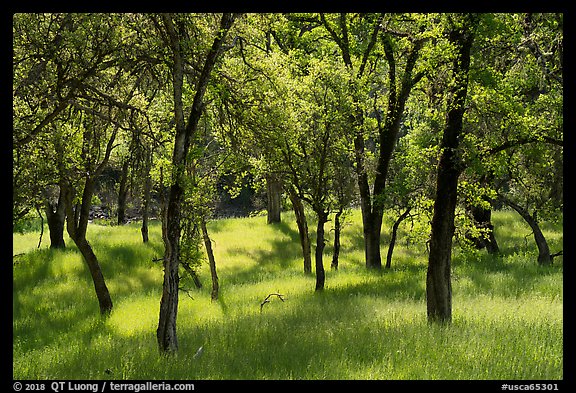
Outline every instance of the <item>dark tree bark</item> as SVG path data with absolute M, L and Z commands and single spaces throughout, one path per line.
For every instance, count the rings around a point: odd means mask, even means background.
M 61 213 L 57 208 L 55 212 L 51 208 L 47 208 L 45 212 L 47 216 L 47 220 L 50 236 L 50 249 L 63 249 L 66 247 L 64 239 L 64 235 L 65 219 L 66 217 L 63 208 Z
M 219 286 L 219 282 L 216 269 L 216 263 L 213 251 L 212 246 L 211 240 L 209 236 L 205 220 L 203 218 L 201 221 L 201 227 L 203 239 L 205 245 L 208 258 L 211 275 L 212 283 L 211 300 L 218 300 Z
M 325 245 L 325 232 L 324 225 L 328 220 L 328 214 L 324 211 L 317 211 L 316 213 L 318 219 L 315 258 L 316 282 L 315 291 L 320 291 L 324 289 L 325 277 L 325 272 L 323 262 L 323 252 Z
M 481 206 L 466 206 L 466 209 L 472 217 L 475 227 L 485 232 L 478 236 L 474 236 L 471 234 L 466 234 L 466 238 L 472 241 L 477 249 L 481 249 L 486 248 L 489 254 L 496 254 L 500 253 L 498 244 L 494 234 L 494 227 L 491 221 L 491 215 L 492 211 L 491 207 L 494 201 L 488 196 L 485 195 L 481 198 L 486 202 L 490 204 L 490 208 L 487 209 Z M 494 176 L 491 174 L 484 174 L 477 180 L 482 186 L 486 186 L 494 181 Z
M 291 201 L 296 219 L 303 256 L 303 265 L 305 274 L 312 274 L 311 248 L 307 222 L 302 201 L 300 199 L 297 195 L 295 190 L 291 188 L 288 192 L 289 197 Z
M 37 212 L 41 221 L 40 224 L 40 232 L 39 241 L 37 246 L 38 250 L 41 246 L 44 230 L 44 219 L 41 212 L 39 207 L 37 205 L 36 210 Z
M 282 184 L 281 180 L 276 174 L 271 174 L 266 177 L 267 195 L 267 222 L 268 224 L 281 222 L 281 206 Z
M 373 209 L 371 193 L 365 163 L 365 143 L 362 126 L 364 121 L 362 111 L 350 115 L 351 123 L 355 132 L 354 144 L 357 176 L 362 216 L 366 267 L 371 268 L 381 268 L 380 245 L 380 231 L 377 214 Z M 327 19 L 324 14 L 320 14 L 320 20 L 340 50 L 344 64 L 352 70 L 353 66 L 350 54 L 350 44 L 345 13 L 340 13 L 337 30 Z M 369 56 L 377 41 L 384 15 L 379 15 L 373 26 L 370 38 L 357 73 L 358 78 L 362 77 Z M 357 92 L 353 91 L 354 102 L 360 102 Z M 385 177 L 387 174 L 377 174 Z
M 186 270 L 193 280 L 196 287 L 196 288 L 201 289 L 203 286 L 196 272 L 190 265 L 190 264 L 185 261 L 181 261 L 181 263 L 185 270 Z
M 391 263 L 397 235 L 398 228 L 401 222 L 406 218 L 407 218 L 412 208 L 408 207 L 396 220 L 393 225 L 392 232 L 387 254 L 387 259 L 386 263 L 385 268 L 390 269 L 391 267 Z
M 449 104 L 446 125 L 441 143 L 441 154 L 438 166 L 438 172 L 433 216 L 431 226 L 430 250 L 426 284 L 427 314 L 429 322 L 450 323 L 452 316 L 451 262 L 452 240 L 454 233 L 454 218 L 457 199 L 457 190 L 458 180 L 462 167 L 461 159 L 459 155 L 459 139 L 462 129 L 462 125 L 468 82 L 468 74 L 470 62 L 470 53 L 474 36 L 473 31 L 478 17 L 467 13 L 462 18 L 461 26 L 452 26 L 449 36 L 450 42 L 454 44 L 456 51 L 453 67 L 454 83 L 451 89 L 452 100 Z
M 126 220 L 125 216 L 127 196 L 128 196 L 128 182 L 129 160 L 127 159 L 123 164 L 121 174 L 118 197 L 118 201 L 117 224 L 121 225 L 125 224 Z
M 184 179 L 187 156 L 191 142 L 195 136 L 204 105 L 204 97 L 215 63 L 219 56 L 225 36 L 232 25 L 235 18 L 234 14 L 223 14 L 220 23 L 220 28 L 206 57 L 196 84 L 196 90 L 187 123 L 184 118 L 183 98 L 184 62 L 181 45 L 181 38 L 174 25 L 171 15 L 163 14 L 162 18 L 165 32 L 168 38 L 172 53 L 172 67 L 174 110 L 176 126 L 176 131 L 172 161 L 173 170 L 172 181 L 169 192 L 166 219 L 166 224 L 163 291 L 160 306 L 159 321 L 157 331 L 157 340 L 160 351 L 166 353 L 175 353 L 178 349 L 178 344 L 176 327 L 177 323 L 179 278 L 178 273 L 180 254 L 180 238 L 181 230 L 180 226 Z
M 46 198 L 45 209 L 50 236 L 50 249 L 65 249 L 64 230 L 66 218 L 66 213 L 64 197 L 62 187 L 59 187 L 57 203 L 53 203 L 50 198 Z
M 469 235 L 467 236 L 474 244 L 477 249 L 481 249 L 486 248 L 489 254 L 496 254 L 500 253 L 498 244 L 494 234 L 494 227 L 491 221 L 491 214 L 492 210 L 483 208 L 483 207 L 472 206 L 468 209 L 472 217 L 476 228 L 486 231 L 485 233 L 477 237 Z
M 73 203 L 76 192 L 69 179 L 62 177 L 60 183 L 61 190 L 65 204 L 67 232 L 80 251 L 87 265 L 91 275 L 98 300 L 101 315 L 107 316 L 111 313 L 113 306 L 112 300 L 99 264 L 98 260 L 86 238 L 87 229 L 92 198 L 95 187 L 95 181 L 99 176 L 108 163 L 119 126 L 115 126 L 107 142 L 103 159 L 99 164 L 91 163 L 89 159 L 85 161 L 85 174 L 83 179 L 84 185 L 80 203 L 74 207 Z M 91 139 L 93 134 L 91 131 L 85 130 L 83 138 L 84 145 L 88 150 L 90 143 L 99 143 Z M 61 171 L 61 176 L 65 176 L 65 172 Z M 84 156 L 85 151 L 81 152 Z
M 179 257 L 180 217 L 181 198 L 183 193 L 181 187 L 177 184 L 173 184 L 170 188 L 166 212 L 165 236 L 164 241 L 165 246 L 163 290 L 160 307 L 159 325 L 157 331 L 157 336 L 160 349 L 165 352 L 176 352 L 178 348 L 178 344 L 176 332 L 176 321 L 178 306 L 179 277 L 178 273 Z
M 81 253 L 88 267 L 93 282 L 99 305 L 101 315 L 107 316 L 111 313 L 113 306 L 112 300 L 99 264 L 98 260 L 86 238 L 86 234 L 91 200 L 94 189 L 94 179 L 88 176 L 84 182 L 84 188 L 80 206 L 76 205 L 76 211 L 74 211 L 73 202 L 74 192 L 69 184 L 64 185 L 64 197 L 66 202 L 67 230 L 69 235 L 76 245 Z
M 411 50 L 408 55 L 399 90 L 397 86 L 396 55 L 390 34 L 383 34 L 382 39 L 385 55 L 389 66 L 388 85 L 388 105 L 385 118 L 383 120 L 377 110 L 376 112 L 379 136 L 379 152 L 375 179 L 373 189 L 373 197 L 365 203 L 367 208 L 362 210 L 363 214 L 367 214 L 365 221 L 368 225 L 364 232 L 368 237 L 365 245 L 366 249 L 366 264 L 368 268 L 380 269 L 382 265 L 380 252 L 382 221 L 384 210 L 384 195 L 390 162 L 398 140 L 402 117 L 406 102 L 414 85 L 422 78 L 423 74 L 412 75 L 417 60 L 424 41 L 420 40 L 415 41 Z M 366 197 L 365 191 L 360 195 Z M 362 187 L 366 190 L 366 184 Z
M 149 240 L 149 233 L 148 224 L 149 218 L 150 200 L 152 184 L 152 179 L 150 174 L 152 157 L 150 152 L 150 155 L 147 159 L 145 170 L 145 179 L 143 189 L 142 208 L 142 222 L 141 231 L 143 243 L 147 243 Z
M 341 245 L 340 240 L 342 225 L 341 221 L 341 217 L 344 211 L 341 206 L 340 209 L 336 212 L 334 222 L 334 245 L 333 256 L 331 264 L 331 268 L 334 270 L 338 270 L 339 260 L 340 247 Z
M 381 258 L 381 235 L 384 206 L 384 197 L 389 165 L 399 136 L 401 121 L 406 102 L 414 85 L 423 77 L 422 73 L 412 76 L 423 43 L 422 39 L 415 41 L 411 50 L 408 55 L 399 90 L 397 86 L 396 54 L 389 35 L 384 34 L 382 39 L 385 53 L 389 68 L 388 83 L 388 106 L 383 120 L 379 111 L 375 111 L 378 126 L 379 140 L 379 146 L 377 166 L 371 195 L 364 159 L 365 145 L 361 126 L 362 122 L 362 116 L 358 114 L 354 120 L 357 130 L 356 136 L 354 141 L 357 173 L 363 223 L 365 254 L 367 268 L 381 269 L 382 265 Z
M 508 199 L 504 197 L 503 202 L 514 209 L 528 224 L 532 230 L 533 234 L 538 250 L 538 256 L 537 261 L 539 265 L 546 266 L 552 265 L 553 257 L 551 256 L 549 247 L 544 235 L 543 234 L 538 223 L 536 212 L 532 215 L 530 214 L 528 210 Z

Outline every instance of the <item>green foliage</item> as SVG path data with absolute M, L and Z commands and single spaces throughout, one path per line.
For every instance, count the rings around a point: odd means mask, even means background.
M 41 221 L 36 212 L 32 213 L 29 213 L 22 218 L 15 222 L 13 226 L 13 233 L 17 233 L 22 234 L 33 232 L 40 232 L 41 228 Z
M 562 249 L 563 169 L 563 14 L 478 14 L 480 22 L 474 46 L 459 155 L 463 163 L 456 223 L 459 248 L 454 249 L 454 323 L 444 331 L 426 324 L 423 280 L 439 150 L 453 76 L 449 68 L 455 51 L 446 38 L 447 28 L 461 19 L 451 14 L 302 13 L 247 14 L 239 18 L 223 47 L 204 98 L 201 121 L 191 143 L 186 166 L 172 167 L 177 118 L 171 71 L 175 61 L 160 14 L 13 14 L 13 253 L 26 252 L 14 260 L 14 376 L 20 379 L 123 378 L 434 379 L 562 379 L 562 261 L 546 269 L 534 265 L 530 230 L 510 211 L 493 215 L 503 257 L 492 257 L 470 247 L 465 234 L 482 234 L 466 214 L 465 206 L 495 207 L 505 198 L 523 206 L 542 224 L 552 249 Z M 108 321 L 97 320 L 95 300 L 78 294 L 92 289 L 76 249 L 68 240 L 66 251 L 36 250 L 39 223 L 29 217 L 45 200 L 44 191 L 65 179 L 75 188 L 75 203 L 81 199 L 84 178 L 99 171 L 108 151 L 110 167 L 132 159 L 136 185 L 149 174 L 160 195 L 171 183 L 174 168 L 184 174 L 181 256 L 207 277 L 198 225 L 211 215 L 218 193 L 218 181 L 227 176 L 226 192 L 235 195 L 246 180 L 260 186 L 270 172 L 280 176 L 317 211 L 333 211 L 357 202 L 355 170 L 375 182 L 382 142 L 378 131 L 401 109 L 400 132 L 386 180 L 386 193 L 374 197 L 388 209 L 382 239 L 400 211 L 412 206 L 412 215 L 401 225 L 394 269 L 385 274 L 364 271 L 360 212 L 355 209 L 348 214 L 339 272 L 328 272 L 326 293 L 310 298 L 310 279 L 299 274 L 301 256 L 294 224 L 288 214 L 278 226 L 264 226 L 262 217 L 211 222 L 223 293 L 216 304 L 203 289 L 180 303 L 181 354 L 172 363 L 158 356 L 152 337 L 161 289 L 161 266 L 150 261 L 164 254 L 158 226 L 153 226 L 153 241 L 140 245 L 138 228 L 90 225 L 90 238 L 113 293 L 116 308 Z M 182 107 L 191 108 L 201 70 L 218 24 L 218 14 L 172 14 L 184 63 Z M 405 108 L 392 108 L 407 77 L 415 78 Z M 257 307 L 267 293 L 284 292 L 288 302 L 266 304 L 261 314 Z M 363 167 L 357 168 L 354 138 L 364 140 Z M 419 55 L 411 73 L 403 73 L 416 47 Z M 205 345 L 204 358 L 191 357 L 199 345 Z M 369 48 L 373 31 L 380 34 Z

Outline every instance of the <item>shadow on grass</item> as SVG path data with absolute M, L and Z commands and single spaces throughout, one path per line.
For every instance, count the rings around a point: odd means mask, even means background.
M 252 262 L 248 268 L 244 265 L 237 267 L 233 267 L 227 266 L 224 270 L 227 284 L 247 284 L 260 281 L 263 276 L 288 270 L 293 267 L 295 260 L 301 261 L 303 260 L 301 247 L 298 232 L 287 223 L 283 222 L 267 225 L 280 234 L 262 245 L 247 244 L 235 247 L 228 247 L 223 259 L 236 259 L 240 257 L 248 260 Z
M 220 302 L 224 316 L 189 326 L 179 325 L 180 353 L 175 361 L 167 362 L 157 352 L 153 330 L 139 331 L 131 336 L 122 335 L 101 321 L 92 285 L 87 273 L 69 280 L 49 277 L 49 266 L 54 257 L 48 249 L 40 251 L 29 259 L 22 257 L 22 271 L 15 265 L 13 324 L 14 328 L 15 356 L 35 356 L 35 350 L 42 351 L 46 347 L 61 351 L 61 360 L 50 363 L 48 372 L 53 379 L 93 378 L 134 379 L 172 378 L 176 379 L 345 378 L 365 366 L 401 368 L 408 373 L 415 364 L 425 364 L 428 345 L 435 345 L 433 336 L 426 338 L 425 305 L 421 311 L 422 318 L 394 320 L 394 315 L 385 314 L 375 319 L 375 308 L 385 313 L 391 310 L 386 306 L 395 301 L 401 302 L 391 313 L 412 315 L 425 302 L 426 265 L 418 262 L 423 258 L 421 250 L 397 250 L 390 270 L 370 271 L 364 269 L 362 260 L 351 262 L 345 252 L 357 252 L 363 248 L 362 232 L 344 230 L 343 259 L 347 259 L 338 272 L 327 269 L 326 290 L 315 294 L 311 276 L 309 290 L 298 291 L 284 302 L 271 302 L 263 311 L 240 314 L 239 310 L 251 299 L 240 299 L 232 294 L 236 285 L 250 285 L 272 277 L 288 280 L 305 276 L 300 269 L 301 253 L 298 233 L 289 222 L 272 225 L 282 235 L 261 248 L 241 247 L 226 251 L 231 258 L 236 253 L 253 259 L 253 265 L 224 269 Z M 529 293 L 542 278 L 563 272 L 561 267 L 541 268 L 531 264 L 511 262 L 509 255 L 498 258 L 480 254 L 474 258 L 458 253 L 453 261 L 455 275 L 469 283 L 468 291 L 472 295 L 483 293 L 506 297 Z M 138 251 L 131 246 L 104 248 L 97 255 L 102 259 L 106 277 L 117 285 L 122 296 L 161 288 L 140 267 L 152 266 L 150 261 L 142 261 L 163 248 L 161 243 L 148 246 L 147 252 Z M 463 351 L 452 356 L 463 364 L 469 352 Z M 192 357 L 200 345 L 204 345 L 205 352 L 199 360 Z M 328 268 L 330 252 L 327 246 L 324 263 Z M 134 286 L 129 284 L 129 279 L 142 283 Z M 385 256 L 386 245 L 383 241 L 382 255 Z M 120 295 L 112 299 L 120 305 Z M 418 341 L 422 332 L 425 341 Z M 35 375 L 23 375 L 32 380 Z M 393 323 L 382 323 L 391 318 Z
M 518 297 L 532 293 L 537 286 L 545 289 L 547 277 L 562 274 L 562 266 L 555 265 L 549 266 L 539 266 L 535 260 L 533 253 L 529 251 L 521 253 L 490 255 L 484 251 L 478 252 L 461 252 L 453 258 L 453 286 L 458 287 L 460 279 L 465 279 L 469 284 L 465 291 L 471 295 L 483 294 L 507 298 L 512 297 Z M 561 289 L 548 288 L 550 293 L 557 290 L 561 294 Z
M 406 334 L 406 323 L 401 323 L 380 327 L 379 318 L 396 318 L 389 314 L 375 315 L 388 307 L 389 301 L 406 299 L 409 303 L 424 296 L 422 284 L 416 278 L 406 281 L 401 271 L 381 273 L 367 273 L 368 282 L 345 285 L 326 289 L 319 293 L 301 293 L 282 302 L 272 302 L 263 312 L 230 316 L 230 324 L 209 327 L 200 325 L 190 329 L 184 334 L 182 352 L 191 354 L 198 345 L 204 345 L 207 356 L 198 366 L 199 378 L 213 377 L 218 378 L 296 378 L 347 377 L 349 365 L 378 364 L 385 356 L 396 354 L 396 349 L 386 348 L 386 337 L 391 341 Z M 325 369 L 330 364 L 344 366 L 340 369 Z M 406 292 L 414 292 L 416 296 L 406 296 Z
M 425 299 L 425 288 L 426 270 L 417 265 L 409 265 L 397 268 L 383 269 L 379 271 L 367 270 L 361 273 L 362 281 L 352 284 L 344 282 L 344 286 L 337 283 L 331 285 L 330 280 L 326 282 L 327 287 L 322 296 L 335 297 L 370 296 L 370 297 L 386 299 L 403 299 L 419 301 Z
M 129 244 L 125 245 L 121 244 L 112 246 L 106 246 L 95 251 L 99 259 L 103 261 L 108 268 L 113 267 L 113 271 L 128 272 L 134 268 L 144 266 L 152 266 L 154 258 L 158 258 L 162 256 L 163 250 L 157 245 L 148 243 L 135 245 Z M 161 256 L 157 257 L 158 253 Z
M 98 303 L 93 289 L 88 282 L 61 279 L 57 280 L 46 279 L 43 283 L 37 285 L 36 290 L 25 291 L 15 285 L 13 293 L 13 336 L 15 345 L 18 341 L 22 346 L 22 351 L 34 350 L 52 345 L 56 342 L 65 342 L 72 337 L 87 337 L 99 331 L 98 322 L 100 318 Z
M 64 250 L 40 249 L 15 258 L 13 264 L 13 268 L 14 282 L 18 281 L 18 288 L 14 285 L 14 291 L 18 290 L 25 292 L 31 287 L 35 286 L 37 282 L 46 279 L 50 269 L 50 263 L 53 259 L 56 253 L 68 252 Z
M 62 250 L 41 249 L 19 257 L 13 268 L 13 332 L 14 342 L 29 350 L 39 349 L 57 342 L 72 340 L 76 337 L 90 337 L 102 330 L 100 313 L 94 286 L 88 270 L 79 252 L 74 245 Z M 161 281 L 151 273 L 150 267 L 153 261 L 142 261 L 151 251 L 138 251 L 132 246 L 103 247 L 96 251 L 107 284 L 109 288 L 115 305 L 123 298 L 138 292 L 144 292 L 160 287 Z M 78 269 L 70 269 L 55 274 L 52 266 L 57 266 L 62 258 L 69 257 L 69 253 L 78 258 Z

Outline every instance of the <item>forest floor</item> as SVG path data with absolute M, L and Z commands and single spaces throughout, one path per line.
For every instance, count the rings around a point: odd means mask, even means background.
M 462 251 L 456 245 L 452 262 L 453 322 L 446 326 L 429 325 L 426 318 L 425 284 L 427 263 L 425 236 L 415 236 L 423 226 L 406 221 L 401 227 L 391 268 L 370 272 L 364 267 L 360 213 L 353 210 L 343 231 L 339 270 L 330 270 L 332 232 L 327 224 L 328 243 L 325 250 L 326 286 L 322 293 L 314 293 L 315 275 L 304 275 L 296 225 L 291 212 L 283 212 L 282 223 L 267 226 L 265 217 L 223 219 L 209 222 L 220 282 L 219 300 L 210 301 L 211 281 L 207 261 L 198 270 L 204 288 L 196 289 L 190 277 L 182 276 L 178 320 L 179 355 L 169 358 L 159 355 L 155 337 L 163 277 L 162 263 L 153 260 L 162 257 L 163 249 L 159 222 L 151 224 L 150 243 L 142 244 L 138 222 L 123 226 L 90 224 L 87 237 L 99 259 L 115 306 L 109 318 L 101 319 L 91 279 L 79 252 L 68 237 L 66 250 L 49 250 L 48 235 L 37 250 L 39 232 L 13 234 L 13 318 L 13 379 L 131 379 L 150 380 L 275 379 L 334 379 L 427 380 L 431 379 L 512 380 L 552 380 L 563 379 L 563 257 L 555 257 L 553 266 L 543 267 L 536 265 L 537 253 L 529 227 L 512 211 L 494 212 L 493 219 L 502 254 L 494 258 L 483 251 Z M 563 249 L 562 223 L 542 226 L 553 253 Z M 393 217 L 387 217 L 383 231 L 383 257 L 386 249 Z M 264 299 L 274 292 L 284 296 L 273 296 L 262 306 Z

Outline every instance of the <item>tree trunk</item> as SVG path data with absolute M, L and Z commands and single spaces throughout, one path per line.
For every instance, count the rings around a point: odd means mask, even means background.
M 276 174 L 270 174 L 266 177 L 267 195 L 267 222 L 268 224 L 281 222 L 281 204 L 282 186 L 282 182 Z
M 318 220 L 317 229 L 317 234 L 315 255 L 315 259 L 316 281 L 315 291 L 320 291 L 324 289 L 325 277 L 325 272 L 323 264 L 323 252 L 325 245 L 325 234 L 324 225 L 327 221 L 328 217 L 327 213 L 323 211 L 316 212 Z
M 179 260 L 180 220 L 180 212 L 182 192 L 181 186 L 177 183 L 170 187 L 168 202 L 166 209 L 165 232 L 164 240 L 165 250 L 163 262 L 164 266 L 164 270 L 163 291 L 160 306 L 159 322 L 157 330 L 157 338 L 160 350 L 167 353 L 175 353 L 178 349 L 178 344 L 176 330 L 176 326 L 178 306 L 179 276 L 178 272 Z
M 491 221 L 492 206 L 494 201 L 489 196 L 485 195 L 481 199 L 489 204 L 489 208 L 487 209 L 482 206 L 466 206 L 467 211 L 470 213 L 473 219 L 475 227 L 483 232 L 481 236 L 473 236 L 467 233 L 466 238 L 472 241 L 477 249 L 481 249 L 486 248 L 489 254 L 497 254 L 500 252 L 498 244 L 494 234 L 494 227 Z M 494 182 L 494 173 L 489 173 L 481 176 L 478 180 L 481 187 L 485 187 Z
M 343 209 L 341 206 L 338 211 L 335 215 L 334 228 L 334 245 L 333 256 L 331 264 L 331 268 L 334 270 L 338 270 L 339 261 L 340 245 L 340 238 L 342 225 L 341 222 L 341 217 L 343 213 Z
M 191 143 L 195 137 L 204 106 L 204 96 L 215 64 L 219 56 L 224 39 L 232 25 L 236 15 L 224 13 L 221 18 L 219 30 L 207 55 L 196 85 L 196 91 L 190 111 L 187 124 L 185 124 L 183 103 L 184 67 L 184 62 L 181 51 L 181 38 L 174 25 L 171 15 L 163 14 L 162 19 L 171 46 L 173 65 L 172 69 L 173 87 L 174 111 L 176 127 L 172 159 L 172 166 L 173 170 L 166 219 L 166 225 L 167 229 L 165 239 L 163 294 L 162 294 L 157 332 L 157 340 L 160 351 L 166 353 L 175 353 L 178 349 L 176 326 L 178 307 L 178 285 L 179 251 L 181 208 L 186 163 L 186 159 Z
M 368 180 L 368 175 L 365 163 L 365 148 L 363 111 L 358 111 L 350 116 L 350 123 L 355 131 L 354 142 L 356 169 L 362 213 L 366 267 L 377 269 L 381 268 L 380 240 L 383 210 L 383 196 L 389 163 L 396 145 L 405 104 L 412 88 L 425 75 L 421 71 L 413 78 L 412 74 L 419 56 L 424 40 L 414 40 L 413 45 L 405 56 L 406 61 L 401 83 L 397 83 L 396 58 L 398 53 L 389 33 L 381 33 L 381 26 L 383 15 L 380 15 L 375 24 L 356 77 L 361 78 L 364 72 L 367 60 L 378 38 L 382 39 L 385 57 L 388 63 L 388 106 L 385 120 L 382 124 L 379 111 L 373 111 L 377 116 L 380 148 L 372 198 Z M 332 28 L 322 15 L 321 21 L 340 49 L 345 65 L 351 70 L 353 66 L 350 54 L 351 52 L 346 30 L 342 28 L 342 37 L 338 37 L 338 32 Z M 359 91 L 353 88 L 351 92 L 353 102 L 357 104 L 362 101 Z M 345 27 L 346 21 L 346 14 L 341 14 L 340 24 Z
M 62 187 L 59 187 L 59 196 L 56 205 L 47 200 L 45 204 L 45 210 L 50 236 L 50 249 L 61 249 L 65 248 L 64 234 L 64 230 L 66 218 L 66 213 L 65 204 Z
M 381 228 L 377 227 L 378 221 L 373 211 L 369 184 L 365 169 L 363 156 L 364 152 L 364 141 L 356 137 L 355 142 L 357 166 L 357 172 L 362 218 L 365 256 L 365 262 L 368 269 L 373 268 L 377 269 L 381 268 L 380 239 Z M 380 223 L 381 226 L 381 218 Z
M 467 236 L 474 244 L 477 249 L 486 248 L 489 254 L 499 254 L 499 248 L 494 233 L 494 227 L 491 221 L 491 209 L 485 209 L 481 207 L 471 206 L 469 210 L 473 218 L 475 227 L 482 230 L 487 231 L 479 237 L 468 235 Z
M 143 243 L 147 243 L 149 240 L 149 230 L 148 228 L 149 214 L 150 198 L 152 183 L 150 172 L 151 162 L 151 152 L 149 158 L 148 158 L 145 170 L 146 170 L 146 175 L 145 179 L 143 192 L 142 211 L 142 222 L 141 231 Z
M 299 199 L 294 190 L 290 189 L 288 194 L 292 204 L 298 228 L 303 257 L 304 274 L 312 274 L 311 248 L 307 222 L 302 201 Z
M 413 87 L 422 77 L 422 73 L 412 76 L 415 65 L 424 41 L 416 41 L 406 57 L 406 64 L 399 89 L 397 84 L 396 55 L 394 47 L 389 36 L 385 34 L 382 38 L 384 52 L 388 65 L 388 104 L 384 120 L 378 111 L 375 112 L 378 126 L 379 138 L 379 146 L 377 166 L 373 186 L 373 194 L 371 198 L 364 161 L 364 142 L 362 132 L 358 132 L 354 141 L 357 167 L 358 182 L 361 202 L 364 228 L 366 264 L 367 268 L 382 269 L 380 245 L 381 241 L 381 232 L 384 209 L 384 195 L 389 166 L 399 135 L 402 117 L 406 102 Z
M 430 250 L 426 284 L 427 314 L 429 322 L 450 323 L 452 318 L 451 258 L 452 240 L 454 233 L 454 219 L 457 200 L 457 188 L 461 167 L 458 149 L 467 92 L 470 52 L 473 40 L 473 31 L 477 18 L 467 13 L 463 18 L 461 27 L 454 27 L 449 34 L 449 40 L 455 45 L 456 53 L 453 65 L 454 85 L 451 91 L 453 98 L 449 105 L 445 129 L 441 143 L 441 154 L 439 162 L 434 210 L 431 226 Z
M 111 313 L 113 307 L 112 300 L 97 258 L 93 251 L 93 249 L 85 238 L 81 238 L 74 241 L 82 254 L 90 272 L 99 304 L 100 312 L 102 315 L 107 316 Z
M 357 179 L 359 191 L 363 230 L 365 258 L 366 267 L 369 268 L 378 266 L 379 254 L 379 245 L 375 244 L 373 225 L 374 227 L 370 189 L 364 161 L 365 145 L 362 133 L 359 132 L 354 140 L 356 164 Z
M 211 301 L 217 300 L 219 291 L 219 283 L 216 268 L 216 263 L 212 247 L 211 240 L 209 236 L 205 220 L 202 217 L 201 224 L 201 228 L 208 258 L 209 262 L 210 269 L 212 281 Z
M 181 263 L 184 268 L 189 274 L 192 278 L 196 287 L 196 288 L 201 289 L 203 286 L 196 272 L 190 265 L 190 264 L 184 261 L 181 261 Z
M 385 268 L 390 269 L 391 267 L 391 262 L 397 236 L 398 228 L 400 224 L 409 214 L 411 210 L 411 207 L 408 207 L 396 220 L 393 225 L 392 231 L 391 238 L 387 254 L 387 259 L 386 263 Z
M 38 250 L 41 246 L 42 239 L 44 231 L 44 220 L 41 212 L 39 207 L 37 206 L 36 205 L 36 210 L 38 214 L 41 221 L 40 224 L 40 232 L 39 241 L 37 246 Z
M 536 217 L 536 212 L 534 215 L 530 215 L 528 211 L 519 205 L 507 199 L 503 199 L 505 203 L 519 213 L 522 218 L 526 221 L 532 230 L 537 247 L 539 252 L 537 261 L 539 265 L 547 266 L 552 264 L 553 258 L 550 254 L 550 250 L 547 242 L 539 226 L 538 221 Z
M 371 215 L 371 222 L 367 229 L 368 229 L 367 253 L 368 257 L 366 265 L 368 269 L 375 269 L 380 270 L 382 266 L 381 257 L 381 241 L 382 213 L 373 211 Z
M 94 188 L 94 183 L 92 178 L 86 178 L 85 181 L 81 204 L 79 207 L 77 204 L 75 213 L 72 206 L 73 196 L 73 189 L 68 185 L 64 185 L 64 196 L 66 208 L 67 224 L 67 229 L 68 233 L 80 251 L 87 265 L 92 278 L 98 301 L 101 315 L 107 316 L 111 313 L 113 306 L 112 300 L 99 264 L 98 260 L 86 238 L 86 234 L 90 207 Z
M 127 158 L 122 167 L 120 183 L 118 197 L 118 201 L 117 224 L 122 226 L 126 221 L 125 217 L 127 194 L 128 196 L 128 186 L 127 188 L 128 181 L 128 177 L 129 161 Z

